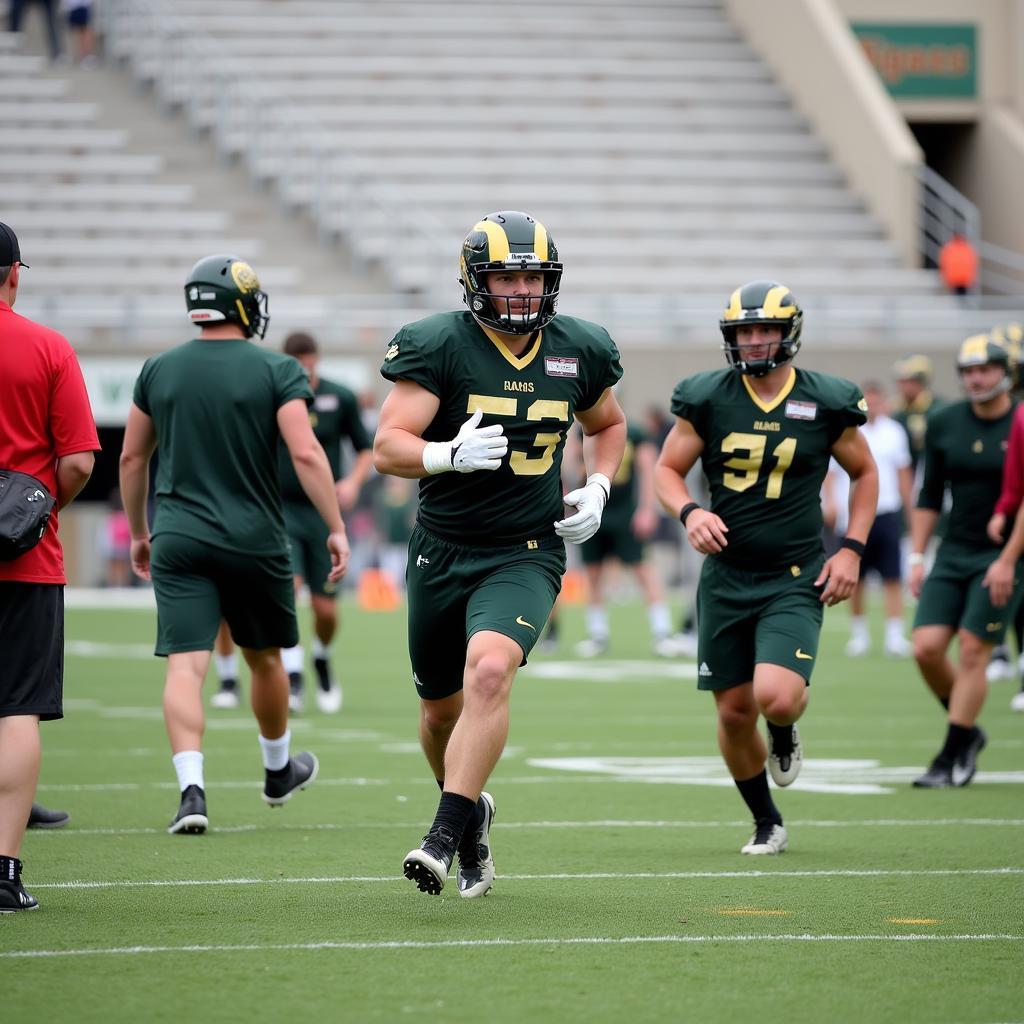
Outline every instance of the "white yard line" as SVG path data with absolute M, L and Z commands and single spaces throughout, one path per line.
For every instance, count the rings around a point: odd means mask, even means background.
M 376 951 L 422 949 L 508 947 L 544 947 L 599 946 L 619 947 L 662 944 L 704 944 L 727 943 L 737 944 L 778 942 L 793 943 L 842 943 L 945 942 L 960 943 L 1024 941 L 1024 934 L 979 934 L 933 935 L 926 934 L 882 935 L 785 934 L 781 935 L 725 935 L 599 936 L 516 938 L 493 938 L 442 940 L 327 941 L 306 943 L 222 944 L 167 946 L 138 946 L 49 950 L 23 950 L 0 952 L 0 959 L 26 959 L 89 956 L 133 956 L 138 955 L 225 952 L 255 953 L 291 951 Z

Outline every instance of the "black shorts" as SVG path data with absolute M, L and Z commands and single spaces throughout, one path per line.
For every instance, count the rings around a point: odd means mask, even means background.
M 3 669 L 0 673 L 0 717 L 37 714 L 42 721 L 63 718 L 62 702 L 64 641 L 64 585 L 4 581 L 0 585 L 0 648 L 3 652 Z
M 891 512 L 877 515 L 867 539 L 860 567 L 862 579 L 871 569 L 877 572 L 884 581 L 899 581 L 901 577 L 901 556 L 900 543 L 902 532 L 902 514 L 898 512 Z

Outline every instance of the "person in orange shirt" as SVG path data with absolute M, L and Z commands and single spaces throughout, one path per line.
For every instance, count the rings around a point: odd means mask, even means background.
M 939 269 L 943 282 L 950 291 L 958 295 L 965 295 L 972 291 L 978 283 L 979 257 L 974 245 L 962 234 L 954 233 L 942 247 L 939 254 Z

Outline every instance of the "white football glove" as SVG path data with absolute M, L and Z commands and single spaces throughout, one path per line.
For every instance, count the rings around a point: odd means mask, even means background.
M 455 438 L 448 442 L 427 442 L 422 457 L 424 467 L 429 475 L 452 471 L 464 473 L 480 470 L 497 470 L 508 449 L 508 438 L 503 434 L 503 425 L 495 424 L 483 428 L 479 427 L 484 412 L 478 408 L 471 417 L 463 424 Z
M 580 544 L 594 536 L 600 527 L 603 513 L 610 491 L 610 482 L 604 474 L 594 473 L 589 476 L 584 487 L 573 490 L 563 498 L 564 504 L 577 509 L 576 514 L 554 524 L 556 534 L 572 543 Z

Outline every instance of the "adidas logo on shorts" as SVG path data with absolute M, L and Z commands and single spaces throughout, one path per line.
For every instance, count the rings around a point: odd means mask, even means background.
M 699 677 L 709 677 L 713 675 L 713 673 L 706 662 L 702 662 L 699 668 L 698 673 Z

